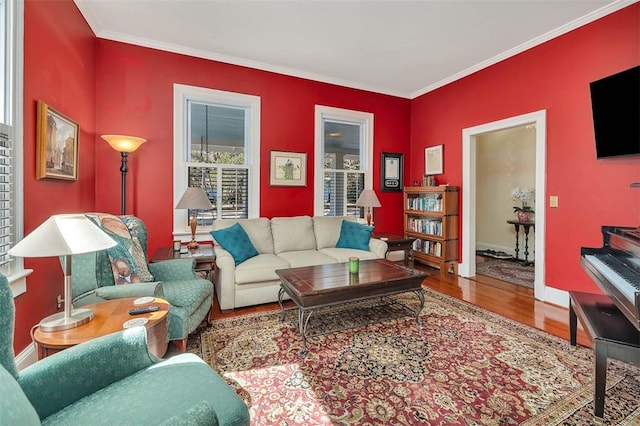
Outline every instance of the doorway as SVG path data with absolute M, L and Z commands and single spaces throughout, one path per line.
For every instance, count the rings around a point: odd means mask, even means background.
M 488 123 L 463 130 L 463 167 L 462 216 L 462 253 L 463 261 L 459 267 L 459 275 L 468 278 L 476 275 L 476 229 L 477 201 L 476 197 L 477 189 L 477 166 L 476 162 L 477 145 L 480 135 L 496 131 L 529 125 L 535 127 L 535 182 L 536 228 L 534 245 L 535 261 L 534 295 L 536 299 L 544 301 L 548 299 L 544 279 L 544 246 L 545 214 L 546 136 L 546 110 L 535 112 Z

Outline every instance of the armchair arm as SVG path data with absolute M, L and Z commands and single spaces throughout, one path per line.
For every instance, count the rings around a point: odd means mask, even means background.
M 387 242 L 376 238 L 371 238 L 369 242 L 369 250 L 377 255 L 378 258 L 385 258 L 388 246 Z
M 37 412 L 41 420 L 78 400 L 154 364 L 160 360 L 148 351 L 146 331 L 144 327 L 134 327 L 77 345 L 39 361 L 19 372 L 18 382 Z
M 148 267 L 154 278 L 160 281 L 169 281 L 195 279 L 199 278 L 195 273 L 195 259 L 176 259 L 167 261 L 150 263 Z
M 162 422 L 159 426 L 186 426 L 199 425 L 216 426 L 220 424 L 216 413 L 212 406 L 205 401 L 201 401 L 201 402 L 189 408 L 186 412 L 178 413 L 174 416 Z
M 96 296 L 105 300 L 109 300 L 133 297 L 154 296 L 152 297 L 164 298 L 164 294 L 162 284 L 161 282 L 151 282 L 147 283 L 143 283 L 120 285 L 106 286 L 97 288 L 95 292 Z

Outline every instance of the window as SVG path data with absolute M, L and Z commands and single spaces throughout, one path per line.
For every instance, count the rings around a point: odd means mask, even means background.
M 322 106 L 316 106 L 315 119 L 315 194 L 314 215 L 334 216 L 351 215 L 362 218 L 364 214 L 363 208 L 354 206 L 363 189 L 372 187 L 373 141 L 373 114 L 361 112 Z
M 22 238 L 23 226 L 23 194 L 22 157 L 23 123 L 22 113 L 23 97 L 22 88 L 23 24 L 23 2 L 0 0 L 0 76 L 0 254 L 0 271 L 9 278 L 14 297 L 26 291 L 25 277 L 31 271 L 24 271 L 23 258 L 11 258 L 7 252 L 14 243 Z
M 210 211 L 197 211 L 198 229 L 205 231 L 217 218 L 256 218 L 259 213 L 259 169 L 260 150 L 259 143 L 260 97 L 175 84 L 174 89 L 174 102 L 175 132 L 174 139 L 174 206 L 178 202 L 187 187 L 203 187 L 213 207 Z M 176 210 L 174 218 L 174 235 L 187 235 L 188 212 Z

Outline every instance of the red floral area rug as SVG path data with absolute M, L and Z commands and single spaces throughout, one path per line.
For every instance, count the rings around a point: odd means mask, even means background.
M 250 407 L 252 425 L 594 425 L 592 398 L 592 355 L 590 349 L 570 346 L 568 342 L 431 290 L 425 290 L 425 305 L 421 315 L 423 327 L 417 326 L 415 317 L 399 304 L 381 305 L 378 300 L 317 311 L 311 318 L 308 332 L 336 330 L 346 325 L 355 327 L 308 338 L 308 355 L 300 356 L 301 343 L 295 310 L 288 311 L 284 323 L 278 321 L 279 310 L 214 321 L 213 327 L 201 330 L 201 348 L 195 343 L 189 350 L 198 353 L 225 378 Z M 624 363 L 609 361 L 604 424 L 640 425 L 640 369 Z M 397 296 L 395 300 L 409 306 L 417 306 L 415 294 Z

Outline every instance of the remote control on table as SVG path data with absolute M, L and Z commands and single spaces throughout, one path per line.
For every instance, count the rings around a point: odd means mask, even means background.
M 131 315 L 135 315 L 147 313 L 154 312 L 159 310 L 159 306 L 155 305 L 151 306 L 136 308 L 129 310 L 129 314 Z

